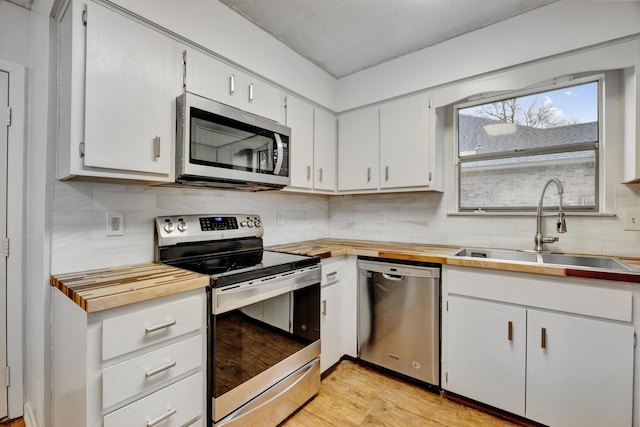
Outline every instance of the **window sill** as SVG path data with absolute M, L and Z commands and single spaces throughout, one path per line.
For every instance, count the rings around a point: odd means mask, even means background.
M 462 217 L 536 217 L 536 212 L 494 212 L 482 211 L 480 212 L 448 212 L 447 217 L 453 217 L 457 216 Z M 566 217 L 582 217 L 605 218 L 613 218 L 617 217 L 617 213 L 599 212 L 565 212 L 564 213 Z M 543 216 L 553 216 L 558 211 L 545 211 Z

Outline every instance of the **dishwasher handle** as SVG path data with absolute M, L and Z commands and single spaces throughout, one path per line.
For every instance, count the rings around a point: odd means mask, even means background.
M 382 275 L 385 279 L 395 281 L 401 281 L 405 279 L 405 276 L 401 275 L 395 275 L 386 273 L 382 273 Z

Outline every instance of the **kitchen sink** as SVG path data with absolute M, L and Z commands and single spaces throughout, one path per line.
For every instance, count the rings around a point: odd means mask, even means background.
M 632 271 L 632 268 L 616 258 L 597 256 L 585 256 L 565 254 L 541 253 L 542 263 L 551 264 L 573 266 L 594 268 L 603 269 L 615 270 Z
M 464 248 L 454 254 L 454 256 L 459 256 L 499 260 L 529 262 L 538 263 L 538 254 L 534 252 L 530 252 L 517 250 L 484 249 L 473 248 Z
M 590 268 L 623 271 L 634 271 L 634 269 L 616 258 L 601 256 L 589 256 L 555 253 L 540 253 L 528 251 L 518 250 L 488 249 L 472 248 L 464 248 L 453 254 L 454 256 L 480 258 L 491 260 L 513 261 L 552 265 L 571 266 L 585 268 Z

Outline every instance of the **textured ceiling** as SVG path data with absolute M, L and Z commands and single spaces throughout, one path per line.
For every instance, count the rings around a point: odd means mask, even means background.
M 339 78 L 509 18 L 553 2 L 554 0 L 219 0 L 335 77 Z

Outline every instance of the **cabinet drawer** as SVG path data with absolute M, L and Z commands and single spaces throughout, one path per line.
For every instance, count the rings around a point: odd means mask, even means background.
M 138 427 L 142 426 L 175 427 L 182 426 L 202 415 L 204 386 L 203 388 L 203 374 L 199 372 L 191 376 L 109 414 L 104 417 L 104 427 Z
M 322 286 L 334 283 L 340 280 L 342 273 L 342 269 L 343 261 L 335 261 L 333 262 L 322 263 L 321 267 L 322 273 L 322 278 L 321 280 Z
M 179 336 L 203 327 L 203 308 L 202 297 L 196 296 L 186 299 L 158 305 L 154 307 L 128 314 L 104 320 L 102 324 L 103 329 L 102 344 L 102 356 L 104 360 Z
M 103 408 L 107 408 L 129 398 L 150 388 L 159 385 L 201 366 L 203 358 L 202 341 L 202 336 L 195 336 L 109 367 L 103 370 Z

